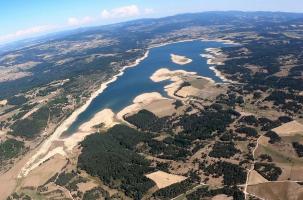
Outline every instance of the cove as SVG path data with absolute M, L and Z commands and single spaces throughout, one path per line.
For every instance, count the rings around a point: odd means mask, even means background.
M 142 93 L 157 92 L 166 97 L 167 95 L 164 89 L 165 85 L 169 84 L 169 81 L 165 81 L 156 83 L 150 80 L 150 76 L 156 71 L 161 68 L 167 68 L 170 70 L 179 70 L 181 69 L 186 71 L 195 72 L 199 75 L 213 79 L 216 82 L 222 82 L 209 67 L 210 67 L 207 63 L 207 59 L 200 56 L 204 52 L 206 48 L 214 48 L 232 46 L 229 44 L 225 44 L 220 42 L 193 40 L 195 41 L 180 42 L 158 47 L 152 48 L 149 51 L 149 56 L 142 61 L 135 67 L 125 69 L 124 74 L 118 77 L 117 80 L 109 84 L 107 88 L 95 98 L 94 98 L 85 111 L 79 114 L 75 121 L 71 125 L 62 137 L 66 137 L 76 132 L 79 127 L 100 111 L 106 108 L 112 109 L 113 112 L 117 113 L 125 107 L 131 104 L 134 98 Z M 171 61 L 170 54 L 175 54 L 185 56 L 193 60 L 192 62 L 186 65 L 180 65 L 176 64 Z

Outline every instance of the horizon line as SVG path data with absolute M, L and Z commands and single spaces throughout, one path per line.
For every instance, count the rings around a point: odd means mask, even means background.
M 211 10 L 207 11 L 195 12 L 190 12 L 178 13 L 171 15 L 156 17 L 144 17 L 126 20 L 120 20 L 122 21 L 112 23 L 96 25 L 89 25 L 85 26 L 73 27 L 65 29 L 64 28 L 60 30 L 47 32 L 39 34 L 35 36 L 31 36 L 14 40 L 10 41 L 2 42 L 0 42 L 0 49 L 6 46 L 13 45 L 22 42 L 26 42 L 26 40 L 36 40 L 43 37 L 50 37 L 53 33 L 54 35 L 58 34 L 61 34 L 66 33 L 70 31 L 74 31 L 82 29 L 98 28 L 126 23 L 133 22 L 141 20 L 158 19 L 166 18 L 170 17 L 179 16 L 177 15 L 195 14 L 217 12 L 222 12 L 220 13 L 228 12 L 232 12 L 253 13 L 274 13 L 295 14 L 302 14 L 303 16 L 303 11 L 301 12 L 287 11 L 270 11 L 254 10 L 256 11 L 250 10 Z

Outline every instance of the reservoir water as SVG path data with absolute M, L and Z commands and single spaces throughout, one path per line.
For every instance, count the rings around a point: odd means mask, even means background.
M 204 52 L 206 48 L 212 48 L 230 46 L 219 42 L 213 42 L 196 40 L 194 41 L 175 43 L 150 49 L 149 56 L 138 64 L 137 66 L 131 68 L 127 68 L 122 76 L 118 77 L 116 81 L 109 84 L 107 88 L 93 100 L 86 110 L 81 113 L 68 129 L 64 135 L 70 135 L 77 131 L 80 125 L 92 118 L 96 113 L 106 108 L 112 109 L 116 113 L 132 103 L 133 99 L 137 96 L 143 93 L 158 92 L 164 96 L 167 96 L 164 90 L 164 86 L 170 83 L 167 81 L 156 83 L 150 80 L 150 76 L 156 71 L 161 68 L 167 68 L 171 70 L 180 70 L 180 69 L 192 72 L 197 72 L 198 75 L 208 77 L 217 82 L 222 82 L 209 67 L 210 67 L 207 63 L 207 59 L 200 56 Z M 193 60 L 192 62 L 186 65 L 180 65 L 176 64 L 171 61 L 170 54 L 175 54 L 185 56 Z

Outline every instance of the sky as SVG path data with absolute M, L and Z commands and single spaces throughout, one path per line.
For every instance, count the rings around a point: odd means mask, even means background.
M 0 43 L 4 43 L 16 40 L 52 32 L 77 28 L 80 27 L 100 25 L 124 21 L 141 18 L 160 17 L 172 15 L 180 13 L 194 12 L 213 11 L 242 10 L 240 11 L 274 11 L 297 12 L 303 12 L 303 0 L 0 0 Z

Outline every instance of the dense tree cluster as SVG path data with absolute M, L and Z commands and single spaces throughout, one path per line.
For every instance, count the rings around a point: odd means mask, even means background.
M 293 121 L 293 119 L 291 117 L 287 116 L 281 116 L 277 119 L 282 123 L 287 123 Z
M 159 190 L 153 194 L 154 197 L 159 198 L 162 200 L 168 200 L 173 198 L 181 194 L 186 192 L 187 191 L 191 188 L 193 187 L 193 182 L 189 179 L 187 179 L 183 181 L 178 183 L 173 184 L 165 188 Z
M 178 100 L 177 100 L 173 103 L 175 107 L 175 109 L 177 109 L 182 106 L 183 106 L 183 105 L 182 101 Z
M 261 118 L 258 118 L 259 123 L 261 127 L 261 131 L 268 131 L 281 125 L 281 122 L 278 120 L 273 121 L 273 120 L 263 117 L 259 117 Z
M 232 130 L 229 131 L 224 133 L 220 136 L 220 140 L 223 141 L 232 141 L 233 138 L 234 140 L 235 136 Z
M 303 157 L 303 145 L 297 142 L 293 142 L 292 145 L 296 152 L 299 157 Z
M 94 188 L 85 192 L 82 199 L 85 200 L 93 200 L 100 199 L 109 200 L 111 199 L 109 193 L 100 187 L 95 187 L 97 188 Z
M 183 138 L 192 141 L 198 139 L 208 139 L 213 137 L 213 133 L 216 132 L 222 133 L 226 131 L 226 127 L 236 119 L 239 115 L 240 114 L 235 111 L 230 109 L 226 110 L 217 110 L 210 108 L 201 112 L 201 114 L 183 115 L 180 119 L 178 123 L 175 124 L 184 128 L 183 129 L 183 130 L 180 134 L 180 138 Z
M 248 115 L 250 116 L 244 116 L 241 118 L 240 118 L 239 122 L 244 123 L 249 125 L 258 126 L 259 122 L 258 124 L 258 120 L 255 116 L 251 115 Z
M 236 119 L 240 115 L 236 111 L 229 109 L 223 109 L 223 106 L 215 103 L 211 105 L 199 113 L 188 115 L 187 114 L 180 116 L 171 124 L 169 120 L 161 120 L 152 113 L 146 110 L 141 110 L 136 114 L 131 116 L 125 117 L 127 121 L 139 127 L 141 130 L 158 131 L 163 128 L 157 129 L 152 127 L 166 127 L 168 132 L 172 131 L 172 128 L 182 127 L 183 130 L 177 135 L 172 134 L 171 137 L 166 137 L 163 141 L 151 140 L 147 141 L 147 149 L 151 154 L 163 159 L 176 160 L 184 160 L 186 157 L 191 155 L 201 148 L 201 145 L 196 145 L 194 149 L 191 149 L 195 140 L 199 139 L 203 140 L 213 138 L 217 134 L 221 134 L 226 131 L 226 127 Z M 218 156 L 224 150 L 218 146 L 213 153 L 213 156 Z M 237 151 L 232 146 L 227 144 L 227 146 L 231 151 L 227 154 L 232 154 Z M 167 128 L 172 124 L 173 124 L 171 128 Z
M 239 96 L 235 93 L 233 92 L 229 92 L 231 93 L 226 94 L 228 95 L 222 94 L 217 97 L 216 98 L 216 102 L 222 104 L 223 104 L 234 107 L 235 105 L 239 104 L 243 104 L 244 102 L 243 96 Z
M 8 99 L 8 104 L 12 105 L 16 105 L 18 106 L 22 105 L 28 101 L 26 97 L 22 95 L 18 95 L 20 96 L 13 96 Z
M 299 76 L 292 76 L 295 74 L 299 74 L 301 71 L 300 63 L 297 63 L 297 65 L 288 76 L 282 77 L 275 76 L 275 73 L 279 72 L 281 64 L 278 58 L 279 57 L 292 54 L 300 62 L 302 59 L 300 52 L 302 52 L 302 40 L 291 38 L 281 34 L 270 34 L 266 31 L 262 31 L 258 30 L 260 35 L 265 37 L 261 40 L 250 40 L 241 47 L 231 47 L 223 48 L 223 51 L 229 55 L 232 58 L 225 62 L 226 65 L 218 66 L 218 69 L 229 75 L 233 80 L 237 80 L 241 82 L 245 82 L 256 90 L 262 86 L 271 87 L 277 89 L 288 89 L 303 90 L 303 79 Z M 257 73 L 253 73 L 250 68 L 244 67 L 250 64 L 256 66 L 261 70 Z M 244 47 L 249 50 L 249 56 L 242 56 L 239 58 L 242 49 Z M 288 43 L 281 42 L 284 40 L 289 41 Z M 271 43 L 274 39 L 278 42 Z M 239 42 L 243 38 L 238 38 Z
M 287 92 L 278 90 L 279 91 L 273 91 L 269 96 L 264 99 L 268 101 L 273 101 L 276 106 L 282 105 L 282 106 L 286 104 L 286 103 L 290 101 L 294 101 L 302 104 L 303 102 L 303 96 L 301 96 L 291 92 Z
M 267 132 L 263 135 L 270 138 L 269 143 L 273 144 L 281 141 L 281 137 L 275 132 L 273 131 L 269 131 Z
M 28 195 L 22 192 L 23 193 L 19 194 L 15 192 L 6 199 L 8 200 L 21 200 L 19 199 L 24 200 L 32 200 L 32 198 Z
M 30 117 L 16 121 L 11 127 L 12 131 L 12 132 L 9 133 L 15 136 L 19 136 L 24 137 L 30 139 L 35 137 L 40 134 L 45 127 L 46 127 L 49 117 L 49 108 L 45 106 L 33 113 Z
M 191 145 L 189 144 L 191 143 L 183 143 L 187 141 L 182 140 L 178 140 L 178 136 L 174 137 L 176 138 L 166 138 L 166 139 L 162 141 L 152 140 L 148 141 L 147 143 L 150 148 L 149 152 L 153 155 L 155 155 L 160 158 L 172 160 L 183 160 L 189 155 L 191 155 L 191 152 L 186 148 Z
M 13 139 L 8 139 L 3 142 L 0 143 L 0 162 L 16 157 L 21 152 L 24 147 L 24 143 L 21 141 L 20 141 Z
M 58 185 L 63 186 L 67 185 L 76 175 L 76 173 L 74 172 L 64 172 L 60 173 L 56 179 L 55 183 Z
M 229 158 L 235 155 L 235 154 L 240 152 L 239 150 L 235 148 L 235 144 L 234 143 L 230 141 L 231 142 L 216 142 L 212 148 L 212 149 L 209 154 L 210 157 L 214 157 L 219 158 L 223 157 L 224 158 Z
M 244 126 L 240 127 L 235 130 L 237 133 L 242 133 L 246 134 L 246 136 L 250 137 L 254 137 L 258 136 L 258 133 L 256 129 L 250 127 Z
M 270 181 L 276 181 L 282 173 L 282 172 L 281 168 L 277 167 L 275 164 L 271 163 L 266 163 L 256 162 L 254 166 L 255 170 L 259 173 L 265 178 Z
M 241 184 L 245 183 L 247 174 L 246 170 L 241 167 L 238 165 L 231 163 L 223 161 L 219 161 L 206 167 L 204 170 L 206 173 L 219 176 L 223 176 L 223 184 L 226 185 L 234 185 Z
M 262 161 L 272 162 L 273 161 L 271 156 L 267 154 L 261 154 L 259 157 L 261 160 Z
M 167 118 L 159 118 L 154 114 L 151 112 L 147 110 L 143 109 L 144 110 L 141 110 L 137 113 L 133 115 L 124 117 L 125 119 L 125 120 L 134 125 L 140 129 L 144 131 L 149 130 L 149 131 L 158 132 L 160 131 L 168 125 L 167 120 Z
M 78 166 L 82 169 L 86 170 L 91 176 L 97 176 L 106 184 L 112 187 L 121 189 L 130 197 L 137 199 L 141 199 L 144 193 L 154 185 L 154 182 L 144 176 L 146 173 L 151 172 L 152 168 L 149 167 L 150 163 L 145 158 L 134 151 L 136 146 L 139 142 L 149 141 L 151 137 L 150 134 L 139 132 L 133 129 L 123 125 L 117 125 L 108 130 L 106 134 L 101 134 L 97 133 L 89 136 L 81 143 L 82 148 L 82 152 L 79 157 Z
M 260 99 L 262 97 L 262 93 L 257 91 L 253 93 L 253 98 L 256 99 Z

